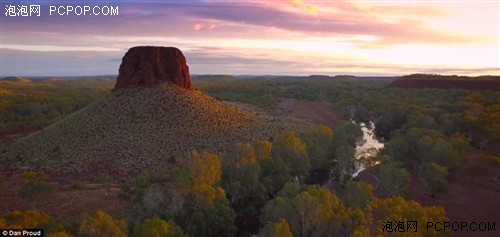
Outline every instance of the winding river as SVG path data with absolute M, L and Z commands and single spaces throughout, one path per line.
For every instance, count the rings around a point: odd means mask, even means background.
M 358 160 L 363 157 L 367 158 L 372 157 L 377 155 L 380 149 L 384 148 L 384 143 L 379 142 L 375 137 L 374 132 L 375 128 L 375 124 L 371 121 L 367 127 L 365 123 L 360 123 L 361 128 L 363 135 L 361 142 L 357 143 L 355 157 Z M 356 169 L 352 177 L 356 177 L 359 173 L 367 168 L 363 163 L 356 162 Z

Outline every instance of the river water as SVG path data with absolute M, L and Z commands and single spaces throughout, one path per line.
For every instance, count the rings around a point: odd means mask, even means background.
M 361 129 L 363 133 L 362 140 L 357 144 L 356 149 L 355 157 L 357 161 L 358 160 L 364 157 L 367 158 L 372 157 L 377 155 L 380 149 L 384 148 L 384 143 L 379 142 L 375 137 L 374 133 L 375 127 L 374 122 L 369 122 L 369 127 L 364 123 L 360 123 Z M 359 173 L 367 168 L 363 163 L 356 162 L 356 169 L 352 177 L 356 177 Z

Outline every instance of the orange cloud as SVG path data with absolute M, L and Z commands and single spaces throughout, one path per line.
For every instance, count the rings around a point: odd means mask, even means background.
M 290 0 L 290 3 L 295 7 L 300 9 L 309 15 L 317 15 L 318 13 L 318 7 L 315 5 L 310 4 L 306 4 L 303 0 Z

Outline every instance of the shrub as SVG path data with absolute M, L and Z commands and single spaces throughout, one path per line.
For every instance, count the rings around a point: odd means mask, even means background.
M 83 181 L 79 180 L 74 180 L 70 183 L 70 187 L 75 190 L 82 190 L 86 189 L 86 185 Z
M 21 196 L 29 201 L 32 207 L 35 207 L 36 203 L 39 198 L 48 196 L 53 190 L 53 186 L 48 182 L 46 176 L 42 174 L 38 174 L 32 170 L 27 172 L 23 173 L 23 180 L 21 188 L 19 192 Z

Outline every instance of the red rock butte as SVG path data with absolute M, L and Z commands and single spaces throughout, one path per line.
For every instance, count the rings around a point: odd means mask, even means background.
M 191 88 L 191 83 L 190 79 L 189 68 L 186 63 L 186 59 L 183 54 L 178 48 L 172 47 L 144 46 L 138 46 L 129 49 L 122 59 L 116 84 L 114 90 L 118 90 L 124 88 L 141 86 L 150 87 L 161 83 L 168 82 L 187 89 Z

